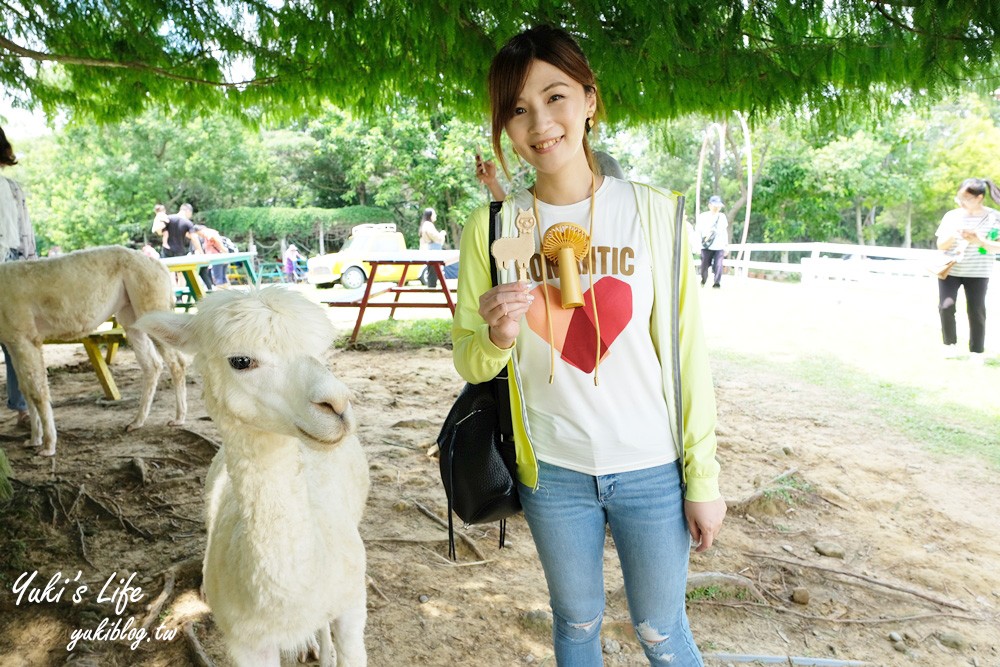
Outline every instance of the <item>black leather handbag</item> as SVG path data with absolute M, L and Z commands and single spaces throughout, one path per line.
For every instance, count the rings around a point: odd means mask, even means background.
M 521 510 L 516 480 L 516 463 L 508 388 L 507 367 L 493 379 L 483 383 L 465 385 L 448 414 L 437 440 L 440 456 L 440 474 L 448 501 L 449 557 L 456 559 L 452 512 L 468 525 L 500 521 L 500 549 L 504 544 L 507 518 Z M 490 245 L 500 234 L 500 202 L 491 202 Z M 498 283 L 497 269 L 490 259 L 493 286 Z

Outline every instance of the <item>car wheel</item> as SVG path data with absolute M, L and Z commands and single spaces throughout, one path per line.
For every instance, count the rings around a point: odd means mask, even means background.
M 367 279 L 363 271 L 358 267 L 349 267 L 342 275 L 340 281 L 341 285 L 346 289 L 356 289 L 360 287 L 365 283 Z

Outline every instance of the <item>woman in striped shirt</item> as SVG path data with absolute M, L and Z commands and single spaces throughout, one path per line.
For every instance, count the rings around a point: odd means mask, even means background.
M 964 287 L 968 313 L 970 336 L 969 344 L 970 358 L 977 363 L 983 363 L 986 317 L 986 294 L 990 276 L 996 262 L 995 254 L 1000 252 L 1000 212 L 982 205 L 987 188 L 994 202 L 1000 202 L 1000 190 L 995 183 L 987 179 L 969 178 L 962 182 L 955 199 L 958 207 L 945 214 L 936 232 L 937 245 L 940 250 L 954 252 L 960 258 L 945 278 L 939 280 L 939 308 L 946 359 L 958 356 L 956 324 L 956 302 L 959 288 Z

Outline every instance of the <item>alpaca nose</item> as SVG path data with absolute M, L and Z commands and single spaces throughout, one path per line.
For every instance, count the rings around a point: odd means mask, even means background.
M 314 405 L 323 412 L 331 412 L 336 415 L 343 416 L 350 404 L 349 396 L 345 393 L 338 393 L 333 395 L 325 397 L 321 400 L 314 401 Z

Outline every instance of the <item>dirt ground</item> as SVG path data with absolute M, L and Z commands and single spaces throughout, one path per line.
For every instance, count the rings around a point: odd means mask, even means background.
M 981 367 L 937 358 L 935 297 L 923 293 L 929 284 L 867 288 L 817 288 L 728 279 L 721 290 L 705 291 L 703 304 L 719 404 L 719 452 L 724 496 L 735 505 L 713 550 L 692 556 L 691 572 L 738 575 L 753 583 L 756 593 L 710 582 L 692 591 L 688 616 L 708 665 L 738 664 L 723 654 L 805 656 L 882 665 L 1000 665 L 1000 481 L 996 465 L 972 456 L 938 454 L 892 426 L 872 405 L 850 392 L 800 378 L 794 367 L 826 358 L 876 380 L 925 387 L 932 407 L 942 383 L 1000 417 L 1000 362 Z M 47 346 L 46 353 L 60 441 L 56 459 L 41 459 L 20 445 L 26 436 L 4 412 L 0 440 L 13 465 L 15 499 L 0 510 L 0 665 L 198 665 L 185 626 L 217 665 L 229 665 L 218 631 L 197 594 L 204 543 L 201 487 L 219 435 L 201 403 L 198 377 L 189 375 L 189 422 L 181 429 L 165 426 L 173 411 L 172 392 L 164 379 L 146 427 L 126 434 L 138 394 L 138 367 L 126 348 L 111 367 L 125 399 L 105 402 L 81 346 Z M 367 646 L 371 665 L 552 665 L 545 586 L 526 524 L 519 515 L 508 522 L 506 550 L 498 551 L 496 525 L 462 528 L 487 562 L 460 541 L 458 564 L 447 561 L 447 531 L 429 515 L 446 518 L 436 459 L 426 454 L 460 385 L 446 348 L 411 351 L 330 351 L 329 366 L 354 390 L 361 439 L 370 460 L 372 488 L 363 527 L 369 562 Z M 604 634 L 607 665 L 646 665 L 629 623 L 612 545 L 606 557 L 608 604 Z M 133 620 L 132 633 L 145 624 L 151 634 L 132 645 L 125 639 L 71 643 L 74 632 Z M 34 589 L 59 576 L 41 600 L 17 599 L 16 584 L 36 570 Z M 111 595 L 123 579 L 132 599 Z M 807 605 L 791 601 L 794 589 L 809 597 Z M 330 315 L 349 331 L 348 313 Z

